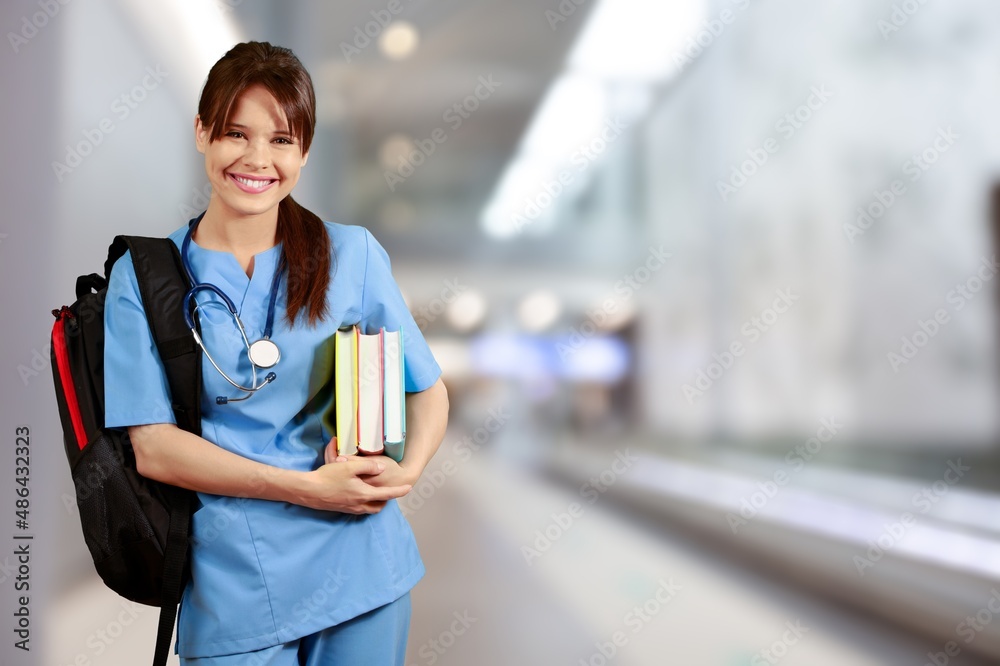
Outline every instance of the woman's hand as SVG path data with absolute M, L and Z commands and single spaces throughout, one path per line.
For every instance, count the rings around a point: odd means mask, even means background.
M 412 487 L 409 483 L 396 483 L 401 477 L 393 475 L 394 482 L 374 484 L 371 480 L 380 477 L 389 467 L 382 457 L 374 458 L 335 456 L 332 463 L 328 462 L 307 475 L 310 481 L 299 503 L 316 509 L 356 514 L 377 513 L 383 508 L 388 500 L 406 495 Z M 329 453 L 325 453 L 324 457 L 327 461 Z M 396 464 L 390 459 L 386 459 L 391 463 Z
M 407 485 L 412 487 L 416 482 L 420 475 L 413 475 L 410 469 L 406 467 L 403 463 L 399 463 L 389 456 L 383 455 L 375 456 L 357 456 L 361 459 L 369 459 L 377 461 L 379 464 L 384 465 L 384 471 L 377 476 L 366 477 L 365 481 L 371 485 L 377 487 L 386 487 Z M 339 458 L 345 458 L 343 455 Z
M 411 487 L 415 484 L 419 477 L 419 473 L 414 474 L 412 470 L 386 455 L 368 456 L 357 455 L 353 456 L 337 455 L 337 438 L 333 437 L 324 450 L 324 459 L 327 464 L 344 462 L 354 460 L 367 460 L 376 461 L 385 468 L 380 474 L 365 477 L 364 481 L 373 486 L 382 488 L 407 485 Z
M 338 456 L 337 447 L 337 437 L 334 436 L 324 449 L 324 461 L 326 465 L 333 462 L 339 462 L 346 461 L 347 457 L 342 455 Z

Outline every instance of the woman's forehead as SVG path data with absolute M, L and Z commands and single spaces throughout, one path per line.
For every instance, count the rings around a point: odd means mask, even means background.
M 265 123 L 271 125 L 274 129 L 289 130 L 289 124 L 284 108 L 267 88 L 258 84 L 247 88 L 235 99 L 227 124 L 241 124 L 245 125 L 249 123 L 258 124 Z

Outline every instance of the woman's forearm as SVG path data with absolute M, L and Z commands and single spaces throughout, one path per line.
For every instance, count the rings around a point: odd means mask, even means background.
M 196 491 L 220 495 L 288 502 L 315 509 L 356 514 L 378 513 L 388 500 L 403 496 L 412 488 L 409 484 L 375 487 L 368 484 L 364 478 L 381 474 L 385 466 L 376 459 L 358 459 L 347 464 L 325 465 L 309 472 L 284 469 L 245 458 L 222 448 L 173 424 L 152 424 L 128 428 L 139 473 L 148 478 Z
M 415 483 L 426 466 L 435 454 L 444 437 L 448 421 L 449 403 L 447 391 L 440 377 L 430 388 L 417 393 L 406 393 L 407 432 L 403 459 L 401 465 L 412 473 L 411 482 Z
M 169 484 L 205 493 L 301 503 L 309 481 L 304 472 L 278 468 L 237 455 L 174 425 L 165 423 L 128 427 L 129 435 L 135 452 L 138 471 L 142 476 Z

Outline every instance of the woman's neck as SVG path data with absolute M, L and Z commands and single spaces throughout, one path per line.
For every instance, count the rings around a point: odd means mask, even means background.
M 249 277 L 253 274 L 253 256 L 276 245 L 277 208 L 260 215 L 237 218 L 230 217 L 210 204 L 204 216 L 197 226 L 193 239 L 203 248 L 232 253 Z

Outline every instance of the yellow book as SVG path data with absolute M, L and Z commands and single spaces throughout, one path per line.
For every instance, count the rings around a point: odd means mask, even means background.
M 357 415 L 358 395 L 357 372 L 358 344 L 358 328 L 353 326 L 347 329 L 338 329 L 335 339 L 335 366 L 334 371 L 337 449 L 339 455 L 356 455 L 358 447 L 358 430 Z

